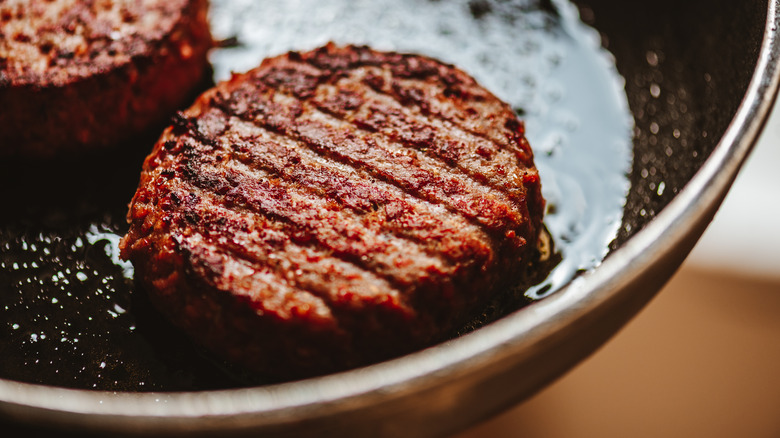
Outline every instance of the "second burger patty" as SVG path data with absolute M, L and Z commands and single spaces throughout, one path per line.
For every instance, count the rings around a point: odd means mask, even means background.
M 49 157 L 62 156 L 109 147 L 164 124 L 176 110 L 185 106 L 208 76 L 207 52 L 213 45 L 209 29 L 207 0 L 123 0 L 101 1 L 59 0 L 0 0 L 0 156 Z
M 291 379 L 351 368 L 413 351 L 443 339 L 467 320 L 476 307 L 516 281 L 536 246 L 544 208 L 539 179 L 523 127 L 511 109 L 459 69 L 423 56 L 382 52 L 359 46 L 328 46 L 305 53 L 293 52 L 265 60 L 260 67 L 226 81 L 204 94 L 165 131 L 144 164 L 140 183 L 129 210 L 130 230 L 121 242 L 122 256 L 134 263 L 137 278 L 145 285 L 157 307 L 200 344 L 247 369 L 276 379 Z

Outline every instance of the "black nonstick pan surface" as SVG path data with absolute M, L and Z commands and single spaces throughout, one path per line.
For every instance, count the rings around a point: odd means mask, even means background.
M 448 342 L 422 352 L 363 369 L 299 382 L 275 383 L 253 379 L 201 351 L 158 316 L 132 281 L 132 267 L 115 259 L 116 238 L 125 231 L 124 214 L 136 185 L 141 161 L 158 134 L 140 135 L 125 146 L 90 156 L 65 157 L 53 162 L 13 161 L 0 164 L 4 207 L 0 213 L 0 414 L 12 430 L 26 431 L 32 428 L 99 433 L 267 433 L 272 435 L 361 436 L 437 436 L 461 429 L 520 401 L 585 357 L 635 314 L 675 271 L 708 223 L 761 129 L 776 92 L 775 3 L 714 1 L 668 2 L 627 2 L 596 0 L 576 4 L 552 1 L 398 2 L 396 7 L 414 9 L 416 14 L 442 25 L 429 46 L 414 23 L 386 24 L 404 17 L 389 10 L 372 12 L 383 24 L 347 27 L 351 16 L 343 9 L 308 10 L 320 27 L 307 36 L 299 31 L 271 38 L 250 19 L 238 23 L 234 17 L 265 11 L 267 21 L 296 29 L 283 7 L 265 8 L 246 2 L 214 2 L 215 33 L 234 42 L 212 56 L 216 80 L 286 49 L 307 49 L 328 41 L 368 43 L 384 48 L 425 53 L 460 65 L 513 105 L 526 121 L 544 179 L 546 166 L 551 188 L 545 195 L 554 207 L 548 223 L 561 260 L 554 271 L 530 290 L 509 292 Z M 610 178 L 576 178 L 590 209 L 569 211 L 573 196 L 566 188 L 578 165 L 610 169 Z M 594 54 L 596 69 L 574 62 L 581 39 L 593 39 L 583 46 Z M 503 64 L 490 50 L 510 50 L 518 63 Z M 593 88 L 618 97 L 617 103 L 579 92 Z M 580 217 L 602 225 L 592 229 L 569 219 Z M 591 29 L 581 29 L 568 21 L 577 14 Z M 585 152 L 566 161 L 562 157 L 575 148 Z M 563 72 L 558 63 L 577 67 Z

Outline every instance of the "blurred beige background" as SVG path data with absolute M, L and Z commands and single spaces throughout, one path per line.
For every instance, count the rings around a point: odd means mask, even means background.
M 636 318 L 595 354 L 558 381 L 526 402 L 491 420 L 452 438 L 521 437 L 525 438 L 612 437 L 780 437 L 780 110 L 777 106 L 760 140 L 715 219 L 683 266 L 656 298 Z

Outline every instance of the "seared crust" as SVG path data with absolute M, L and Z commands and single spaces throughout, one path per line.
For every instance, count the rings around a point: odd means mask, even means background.
M 212 46 L 207 19 L 207 0 L 97 0 L 87 1 L 65 0 L 11 0 L 0 2 L 0 109 L 0 155 L 47 156 L 115 144 L 133 133 L 142 132 L 161 122 L 184 103 L 207 72 L 207 51 Z
M 158 307 L 201 344 L 250 370 L 281 379 L 315 375 L 362 365 L 422 348 L 449 335 L 479 305 L 517 279 L 538 239 L 544 203 L 531 150 L 514 112 L 459 69 L 422 56 L 378 52 L 365 47 L 329 45 L 307 53 L 292 53 L 265 60 L 259 68 L 232 78 L 204 94 L 166 130 L 145 162 L 140 183 L 129 212 L 130 231 L 121 242 L 122 257 L 131 260 Z

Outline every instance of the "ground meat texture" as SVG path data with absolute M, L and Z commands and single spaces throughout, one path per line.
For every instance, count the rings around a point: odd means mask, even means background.
M 120 244 L 123 257 L 132 261 L 139 279 L 161 311 L 202 345 L 251 371 L 276 379 L 292 379 L 347 369 L 407 353 L 446 338 L 485 301 L 515 282 L 538 241 L 544 205 L 539 179 L 522 125 L 510 108 L 457 68 L 423 56 L 380 52 L 367 47 L 329 45 L 306 53 L 293 52 L 265 60 L 259 68 L 235 76 L 202 95 L 190 109 L 178 115 L 148 156 L 128 216 L 130 230 Z
M 116 144 L 128 136 L 164 124 L 176 110 L 186 105 L 196 87 L 204 82 L 208 69 L 206 54 L 212 44 L 208 26 L 206 0 L 7 0 L 0 2 L 0 155 L 42 156 L 46 157 Z

